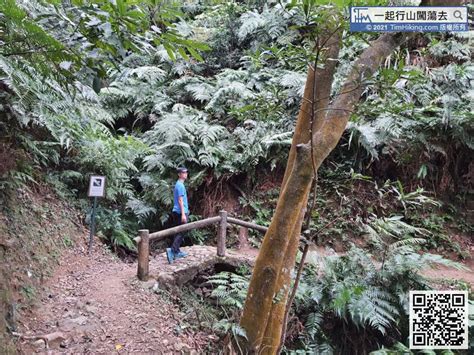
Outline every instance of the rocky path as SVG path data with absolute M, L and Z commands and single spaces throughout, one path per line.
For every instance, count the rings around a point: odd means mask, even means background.
M 191 333 L 180 330 L 179 323 L 183 316 L 175 306 L 164 298 L 157 295 L 151 290 L 154 282 L 140 283 L 136 278 L 136 264 L 127 264 L 119 260 L 103 247 L 98 247 L 90 257 L 83 247 L 78 247 L 64 254 L 54 276 L 47 282 L 44 296 L 30 314 L 24 314 L 20 321 L 18 332 L 24 336 L 19 341 L 18 348 L 22 353 L 75 354 L 81 353 L 100 354 L 123 353 L 157 353 L 161 354 L 186 353 L 200 353 L 203 347 L 216 339 L 211 334 Z M 46 348 L 45 340 L 36 338 L 39 335 L 46 335 L 49 349 Z

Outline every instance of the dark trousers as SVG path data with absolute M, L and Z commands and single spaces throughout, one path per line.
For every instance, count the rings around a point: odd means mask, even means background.
M 176 254 L 180 252 L 180 247 L 186 234 L 186 232 L 180 232 L 175 235 L 171 247 L 172 251 Z M 181 220 L 181 214 L 176 213 L 172 212 L 170 219 L 171 219 L 171 227 L 173 227 L 178 226 L 183 224 Z

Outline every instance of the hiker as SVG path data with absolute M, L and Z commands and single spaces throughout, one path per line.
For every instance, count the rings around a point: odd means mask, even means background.
M 189 212 L 187 194 L 184 182 L 187 178 L 188 170 L 184 167 L 177 168 L 178 178 L 175 185 L 173 195 L 174 193 L 174 203 L 171 215 L 171 226 L 174 227 L 187 223 L 188 221 Z M 168 261 L 171 264 L 175 259 L 187 257 L 187 253 L 180 251 L 180 247 L 186 233 L 182 232 L 175 235 L 171 248 L 166 248 L 166 253 Z

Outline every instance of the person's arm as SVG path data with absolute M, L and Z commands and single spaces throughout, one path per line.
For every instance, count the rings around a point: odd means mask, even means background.
M 178 199 L 178 203 L 180 207 L 181 213 L 181 222 L 186 224 L 187 220 L 185 212 L 184 204 L 183 200 L 183 196 L 179 196 Z

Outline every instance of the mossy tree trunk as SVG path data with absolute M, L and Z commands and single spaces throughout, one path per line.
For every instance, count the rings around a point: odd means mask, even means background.
M 341 29 L 320 37 L 323 48 L 318 48 L 321 52 L 321 60 L 325 68 L 309 69 L 303 99 L 298 117 L 288 162 L 277 206 L 269 228 L 264 238 L 253 272 L 240 324 L 246 333 L 248 339 L 241 342 L 248 353 L 275 354 L 278 350 L 283 327 L 283 322 L 290 284 L 290 274 L 294 267 L 304 215 L 312 183 L 318 168 L 337 144 L 344 131 L 350 115 L 364 90 L 363 81 L 373 75 L 384 59 L 404 41 L 409 34 L 399 33 L 382 35 L 363 52 L 355 64 L 340 92 L 330 106 L 329 95 L 332 83 L 341 40 Z

